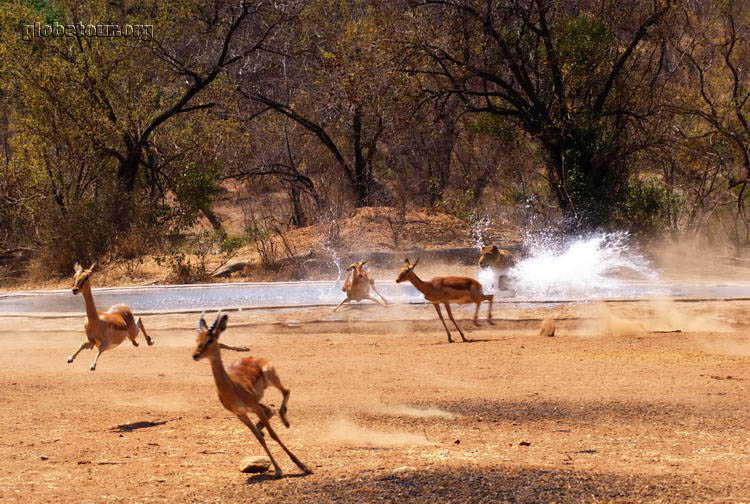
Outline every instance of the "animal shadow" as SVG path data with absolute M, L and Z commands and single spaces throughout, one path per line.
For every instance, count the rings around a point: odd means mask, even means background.
M 130 432 L 141 429 L 154 427 L 166 424 L 168 422 L 172 420 L 165 420 L 156 422 L 148 421 L 140 421 L 127 424 L 122 424 L 111 428 L 110 430 L 114 432 Z
M 280 478 L 277 478 L 274 473 L 266 472 L 267 473 L 256 474 L 246 479 L 246 484 L 251 485 L 260 483 L 268 481 L 278 481 L 282 479 L 293 478 L 299 478 L 304 477 L 309 475 L 303 473 L 285 474 Z

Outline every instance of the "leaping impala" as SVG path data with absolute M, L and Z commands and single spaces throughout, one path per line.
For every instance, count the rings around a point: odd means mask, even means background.
M 75 275 L 72 290 L 73 294 L 83 294 L 87 318 L 84 328 L 87 338 L 73 354 L 69 356 L 67 362 L 72 363 L 78 354 L 85 349 L 98 348 L 98 352 L 90 368 L 91 372 L 95 370 L 102 352 L 115 348 L 127 338 L 132 342 L 133 346 L 138 346 L 137 338 L 139 331 L 142 331 L 148 345 L 153 345 L 153 341 L 144 328 L 141 318 L 135 319 L 129 307 L 123 304 L 112 305 L 107 312 L 98 312 L 95 306 L 91 290 L 90 277 L 97 264 L 95 261 L 86 271 L 77 262 L 74 267 Z
M 376 288 L 374 279 L 370 277 L 364 266 L 368 261 L 356 262 L 347 267 L 346 270 L 351 272 L 346 280 L 342 289 L 346 294 L 346 298 L 334 308 L 334 312 L 342 305 L 353 300 L 360 301 L 366 299 L 379 303 L 383 306 L 387 306 L 388 302 Z M 382 303 L 369 293 L 371 287 L 383 301 Z
M 283 397 L 279 413 L 282 423 L 288 428 L 290 424 L 286 418 L 287 404 L 291 392 L 283 387 L 274 367 L 268 359 L 247 357 L 234 361 L 226 370 L 222 362 L 218 337 L 226 329 L 228 315 L 222 315 L 220 311 L 210 328 L 206 323 L 202 313 L 197 325 L 197 344 L 192 358 L 197 361 L 205 357 L 209 359 L 220 401 L 225 408 L 237 416 L 253 433 L 269 457 L 274 467 L 276 477 L 282 477 L 282 471 L 267 447 L 262 430 L 265 427 L 270 435 L 281 447 L 295 464 L 306 474 L 313 473 L 281 442 L 268 420 L 275 414 L 273 409 L 261 402 L 266 388 L 270 385 L 278 389 Z M 248 416 L 249 412 L 255 414 L 259 420 L 255 425 Z
M 449 330 L 442 315 L 440 304 L 443 303 L 451 320 L 461 336 L 463 341 L 468 341 L 452 316 L 450 303 L 466 304 L 475 303 L 476 307 L 473 319 L 475 325 L 479 326 L 478 319 L 480 304 L 485 300 L 489 301 L 488 314 L 488 323 L 495 324 L 492 320 L 492 305 L 493 295 L 483 295 L 481 283 L 471 278 L 451 276 L 447 277 L 436 277 L 428 281 L 421 280 L 413 271 L 419 261 L 419 257 L 412 265 L 407 258 L 404 263 L 397 278 L 396 282 L 410 281 L 418 290 L 424 294 L 426 300 L 433 304 L 446 330 L 449 343 L 453 341 Z

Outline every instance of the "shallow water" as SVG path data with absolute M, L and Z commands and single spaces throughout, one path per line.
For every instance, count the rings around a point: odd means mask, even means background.
M 116 303 L 128 304 L 133 311 L 215 309 L 233 307 L 266 306 L 301 306 L 313 304 L 335 305 L 344 298 L 340 282 L 305 282 L 265 283 L 250 283 L 94 289 L 95 300 L 100 311 Z M 620 282 L 610 286 L 606 292 L 601 291 L 595 296 L 588 292 L 572 293 L 562 296 L 520 294 L 514 297 L 502 298 L 502 292 L 495 299 L 510 302 L 520 306 L 530 303 L 554 303 L 564 301 L 582 301 L 605 298 L 617 298 L 634 299 L 658 296 L 685 297 L 750 297 L 750 285 L 717 285 L 667 284 L 660 282 Z M 0 294 L 0 313 L 46 312 L 84 313 L 83 297 L 73 295 L 70 290 L 36 291 Z M 424 302 L 423 296 L 410 284 L 381 281 L 376 286 L 389 302 L 402 303 Z

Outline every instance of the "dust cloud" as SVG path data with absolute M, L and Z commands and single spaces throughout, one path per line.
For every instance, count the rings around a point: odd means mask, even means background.
M 452 413 L 435 407 L 419 408 L 401 404 L 392 404 L 372 403 L 363 408 L 363 412 L 375 415 L 402 416 L 417 418 L 437 418 L 454 419 L 458 416 Z
M 365 428 L 358 425 L 348 418 L 340 417 L 331 422 L 328 427 L 326 438 L 330 441 L 337 443 L 351 445 L 379 447 L 393 447 L 410 445 L 417 446 L 426 446 L 434 444 L 427 439 L 425 435 L 405 432 L 390 432 L 378 431 Z

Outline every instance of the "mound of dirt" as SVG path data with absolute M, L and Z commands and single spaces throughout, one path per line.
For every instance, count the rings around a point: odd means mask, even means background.
M 388 207 L 365 207 L 357 209 L 347 218 L 289 231 L 278 237 L 279 241 L 286 241 L 295 254 L 304 254 L 330 248 L 340 252 L 369 251 L 390 251 L 414 248 L 426 249 L 468 247 L 476 245 L 472 227 L 465 221 L 451 215 L 420 208 L 410 209 L 403 213 L 398 208 Z M 506 223 L 488 228 L 484 233 L 487 240 L 509 246 L 517 245 L 520 241 L 519 229 Z

